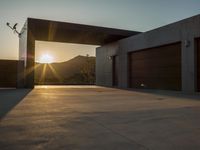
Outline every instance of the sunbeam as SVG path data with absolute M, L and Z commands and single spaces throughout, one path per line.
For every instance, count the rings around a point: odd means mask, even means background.
M 59 75 L 51 64 L 48 64 L 49 67 L 54 76 L 58 79 L 61 84 L 63 81 L 62 77 Z
M 42 83 L 46 81 L 44 80 L 46 75 L 46 73 L 47 63 L 46 65 L 45 63 L 42 70 L 42 72 L 39 82 L 43 82 Z

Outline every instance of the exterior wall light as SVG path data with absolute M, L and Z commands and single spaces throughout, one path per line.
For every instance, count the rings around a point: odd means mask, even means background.
M 108 56 L 108 59 L 111 60 L 112 60 L 112 56 Z
M 189 40 L 185 40 L 184 43 L 185 47 L 189 47 L 190 45 L 190 41 Z
M 140 86 L 142 88 L 147 88 L 147 85 L 143 83 L 141 83 Z

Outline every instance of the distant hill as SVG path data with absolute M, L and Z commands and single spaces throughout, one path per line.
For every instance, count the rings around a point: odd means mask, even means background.
M 35 66 L 35 84 L 95 84 L 95 57 L 79 56 L 73 58 L 72 59 L 65 62 L 57 63 L 46 64 L 36 63 Z

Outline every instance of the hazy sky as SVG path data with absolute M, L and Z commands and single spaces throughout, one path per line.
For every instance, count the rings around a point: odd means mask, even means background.
M 85 56 L 88 54 L 91 56 L 95 56 L 95 52 L 96 46 L 87 45 L 75 44 L 68 44 L 64 43 L 50 42 L 36 41 L 36 48 L 35 46 L 36 51 L 35 56 L 36 54 L 36 62 L 40 62 L 42 56 L 46 54 L 53 56 L 53 61 L 58 62 L 62 62 L 70 59 L 78 55 L 82 55 Z
M 145 31 L 161 26 L 198 14 L 200 14 L 200 0 L 0 0 L 0 59 L 18 59 L 18 37 L 11 32 L 9 28 L 5 25 L 6 22 L 15 23 L 19 23 L 18 29 L 21 29 L 27 17 L 31 17 L 45 19 L 78 23 L 117 28 L 140 31 Z M 60 52 L 67 56 L 70 52 L 69 48 L 70 46 L 66 44 L 60 44 L 56 46 L 54 42 L 51 47 L 52 51 L 57 48 L 62 49 L 59 51 L 64 51 L 66 48 L 67 52 L 66 53 Z M 40 47 L 41 50 L 37 50 L 36 53 L 41 53 L 42 49 L 47 50 L 48 45 L 44 45 L 46 44 L 38 41 L 36 47 Z M 76 49 L 81 50 L 81 48 L 86 49 L 82 46 L 76 46 L 75 50 Z M 92 47 L 87 47 L 89 51 Z

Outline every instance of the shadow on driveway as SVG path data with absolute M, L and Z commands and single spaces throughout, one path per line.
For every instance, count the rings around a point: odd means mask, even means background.
M 25 96 L 30 92 L 31 92 L 31 89 L 0 89 L 0 120 L 3 119 L 4 116 L 10 111 L 21 101 L 22 101 Z

